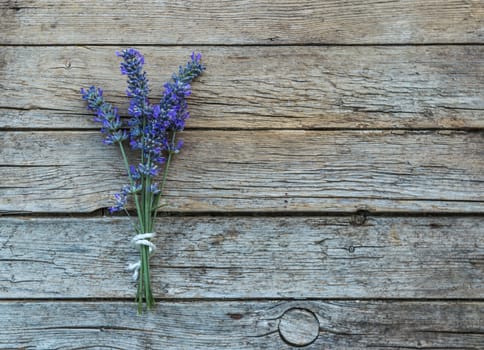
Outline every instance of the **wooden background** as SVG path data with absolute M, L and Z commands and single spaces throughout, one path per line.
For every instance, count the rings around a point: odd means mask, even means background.
M 309 349 L 484 349 L 484 4 L 481 0 L 337 1 L 302 0 L 108 1 L 1 0 L 0 13 L 0 349 L 291 349 L 301 345 Z M 133 302 L 135 288 L 125 267 L 138 253 L 128 244 L 132 234 L 127 218 L 105 215 L 113 194 L 125 181 L 118 150 L 104 146 L 78 91 L 93 84 L 104 87 L 108 100 L 125 109 L 125 77 L 120 76 L 115 50 L 133 46 L 144 52 L 154 97 L 160 97 L 162 84 L 193 49 L 202 51 L 208 70 L 193 86 L 190 120 L 184 133 L 185 146 L 169 176 L 166 211 L 159 219 L 157 251 L 151 262 L 158 307 L 153 313 L 139 317 Z

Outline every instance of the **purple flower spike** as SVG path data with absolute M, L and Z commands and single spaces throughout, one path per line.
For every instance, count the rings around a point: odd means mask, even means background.
M 101 132 L 105 135 L 104 144 L 112 144 L 116 142 L 122 142 L 128 138 L 126 131 L 120 129 L 123 127 L 117 108 L 115 108 L 110 104 L 104 101 L 103 92 L 100 88 L 96 88 L 95 86 L 91 86 L 88 90 L 81 89 L 82 98 L 88 102 L 88 109 L 96 113 L 96 117 L 94 117 L 94 121 L 102 124 Z

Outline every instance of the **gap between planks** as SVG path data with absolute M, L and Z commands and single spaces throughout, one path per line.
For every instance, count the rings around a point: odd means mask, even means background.
M 123 47 L 133 47 L 140 46 L 154 48 L 201 47 L 219 47 L 223 48 L 240 47 L 318 47 L 409 47 L 432 46 L 484 46 L 484 43 L 464 42 L 454 43 L 450 42 L 410 43 L 359 43 L 347 44 L 335 42 L 319 43 L 257 43 L 253 44 L 247 43 L 233 44 L 213 43 L 200 43 L 192 42 L 188 43 L 158 44 L 130 43 L 112 43 L 104 44 L 85 42 L 80 43 L 52 44 L 26 44 L 4 43 L 0 43 L 0 47 L 36 47 L 40 48 L 45 47 L 70 47 L 74 46 L 83 47 L 110 47 L 114 48 Z
M 230 297 L 226 298 L 220 297 L 201 297 L 197 298 L 189 297 L 157 297 L 155 302 L 160 303 L 194 303 L 198 302 L 202 303 L 207 302 L 221 303 L 240 302 L 265 302 L 269 301 L 284 302 L 342 302 L 346 301 L 351 302 L 372 302 L 395 303 L 403 303 L 407 302 L 418 303 L 455 303 L 464 302 L 477 303 L 484 302 L 484 298 L 427 298 L 423 297 L 409 298 L 396 298 L 392 297 L 388 298 L 342 297 L 329 297 L 319 298 L 315 297 L 301 298 L 267 297 L 250 297 L 236 298 Z M 117 298 L 107 297 L 65 298 L 36 298 L 27 297 L 23 298 L 0 298 L 0 303 L 8 304 L 11 303 L 50 303 L 54 302 L 63 303 L 129 303 L 133 302 L 134 297 L 115 297 Z
M 343 131 L 341 132 L 350 131 L 392 131 L 427 132 L 440 132 L 444 133 L 448 131 L 459 131 L 473 133 L 479 133 L 484 131 L 484 127 L 444 127 L 440 128 L 434 127 L 412 128 L 408 127 L 378 127 L 370 128 L 348 127 L 303 127 L 299 128 L 293 127 L 274 128 L 266 127 L 255 128 L 231 127 L 207 127 L 199 126 L 197 127 L 187 127 L 182 131 L 265 131 Z M 0 127 L 0 132 L 82 132 L 88 132 L 99 131 L 99 128 L 58 128 L 38 127 L 34 128 L 26 127 Z M 91 113 L 85 117 L 92 117 Z
M 477 218 L 484 217 L 484 213 L 480 212 L 467 212 L 463 213 L 459 212 L 427 212 L 423 211 L 417 212 L 388 212 L 382 211 L 374 212 L 366 210 L 355 210 L 354 212 L 342 211 L 322 211 L 318 212 L 312 211 L 284 211 L 272 212 L 250 211 L 231 212 L 207 211 L 186 211 L 182 212 L 178 211 L 162 211 L 158 212 L 157 216 L 160 220 L 164 218 L 187 218 L 196 217 L 231 218 L 236 217 L 259 218 L 316 217 L 331 217 L 352 218 L 356 221 L 363 222 L 368 219 L 381 217 L 382 218 L 429 218 L 460 217 Z M 62 212 L 0 212 L 0 218 L 32 219 L 39 218 L 50 219 L 63 218 L 67 219 L 72 218 L 114 218 L 128 218 L 123 214 L 118 214 L 108 215 L 108 206 L 89 213 L 77 212 L 68 213 Z M 137 211 L 128 209 L 129 216 L 135 216 Z

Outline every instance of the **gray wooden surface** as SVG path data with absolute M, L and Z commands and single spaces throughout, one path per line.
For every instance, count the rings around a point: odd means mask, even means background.
M 160 302 L 152 313 L 141 317 L 137 316 L 131 302 L 28 301 L 20 303 L 0 303 L 0 317 L 3 327 L 0 337 L 0 344 L 5 349 L 193 349 L 296 349 L 282 339 L 281 334 L 295 344 L 305 344 L 311 337 L 302 333 L 316 325 L 319 330 L 318 338 L 303 348 L 312 350 L 329 349 L 449 349 L 472 350 L 482 349 L 484 330 L 482 320 L 484 302 L 400 301 L 271 301 L 186 301 Z M 303 322 L 295 316 L 293 310 L 310 310 L 314 316 L 312 322 Z
M 296 349 L 484 349 L 484 5 L 480 0 L 346 1 L 283 0 L 271 1 L 100 1 L 0 0 L 0 281 L 0 349 Z M 104 87 L 107 99 L 119 106 L 126 117 L 125 77 L 120 76 L 115 51 L 132 45 L 144 52 L 154 100 L 160 97 L 162 84 L 193 50 L 202 51 L 208 69 L 192 88 L 191 118 L 184 133 L 185 146 L 169 173 L 166 211 L 159 216 L 156 254 L 151 258 L 154 289 L 159 304 L 152 313 L 137 317 L 133 300 L 136 288 L 125 266 L 138 258 L 129 241 L 133 233 L 127 217 L 105 215 L 113 193 L 126 181 L 117 150 L 101 144 L 97 127 L 79 97 L 79 89 L 94 84 Z
M 270 130 L 244 131 L 210 130 L 190 130 L 183 133 L 185 144 L 183 153 L 176 159 L 170 172 L 166 195 L 170 210 L 185 212 L 298 211 L 333 211 L 350 212 L 358 210 L 381 212 L 454 212 L 471 213 L 484 211 L 484 161 L 483 136 L 482 132 L 376 130 L 368 131 Z M 108 206 L 112 201 L 111 195 L 127 182 L 118 150 L 102 144 L 99 132 L 57 131 L 6 132 L 2 135 L 5 145 L 0 151 L 4 166 L 0 168 L 0 177 L 4 178 L 0 198 L 0 210 L 18 212 L 87 212 Z
M 292 128 L 412 128 L 483 128 L 484 93 L 482 87 L 484 76 L 484 47 L 468 45 L 404 46 L 311 46 L 302 46 L 196 47 L 138 47 L 145 54 L 151 86 L 156 97 L 160 95 L 162 85 L 179 63 L 186 61 L 191 48 L 203 51 L 206 64 L 210 67 L 197 81 L 190 107 L 194 117 L 188 121 L 188 127 L 205 128 L 283 129 Z M 0 119 L 0 126 L 6 128 L 86 129 L 95 127 L 83 101 L 79 99 L 79 88 L 96 84 L 102 86 L 109 101 L 119 106 L 122 114 L 126 115 L 128 101 L 125 95 L 124 77 L 119 74 L 119 59 L 112 53 L 123 46 L 34 46 L 9 46 L 0 48 L 0 75 L 5 93 L 0 95 L 0 110 L 9 117 Z
M 3 30 L 0 35 L 0 41 L 9 44 L 114 44 L 189 44 L 193 43 L 208 44 L 299 44 L 303 43 L 356 44 L 469 43 L 482 43 L 484 32 L 482 26 L 484 11 L 481 0 L 458 0 L 364 1 L 352 0 L 346 1 L 332 0 L 328 1 L 310 0 L 245 0 L 241 1 L 223 0 L 198 1 L 118 0 L 97 1 L 91 0 L 77 2 L 44 0 L 2 0 Z
M 372 217 L 365 220 L 360 216 L 298 217 L 197 217 L 162 217 L 157 228 L 160 236 L 154 241 L 159 248 L 152 261 L 155 292 L 159 298 L 376 298 L 463 298 L 477 299 L 484 294 L 484 247 L 482 240 L 484 221 L 479 217 Z M 5 299 L 28 298 L 32 295 L 45 298 L 127 298 L 136 290 L 125 268 L 129 262 L 136 261 L 136 251 L 130 247 L 129 236 L 130 222 L 124 218 L 3 218 L 0 259 L 5 267 L 0 273 L 0 297 Z

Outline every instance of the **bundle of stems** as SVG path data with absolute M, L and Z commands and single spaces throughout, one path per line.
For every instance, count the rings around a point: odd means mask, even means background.
M 137 221 L 134 226 L 137 234 L 132 241 L 134 244 L 139 246 L 140 256 L 139 262 L 130 265 L 129 269 L 135 271 L 133 278 L 138 281 L 137 292 L 135 301 L 138 305 L 138 312 L 141 313 L 144 299 L 147 309 L 151 309 L 155 303 L 152 291 L 151 284 L 149 259 L 151 254 L 155 247 L 151 240 L 154 236 L 154 226 L 160 203 L 167 177 L 170 164 L 172 159 L 176 152 L 169 149 L 166 162 L 164 165 L 160 187 L 158 192 L 151 191 L 152 180 L 152 176 L 141 174 L 140 178 L 141 186 L 141 191 L 132 191 L 137 213 Z M 135 181 L 131 173 L 127 156 L 122 142 L 118 142 L 127 172 L 131 187 L 135 188 Z M 172 142 L 174 142 L 176 137 L 176 132 L 172 132 Z M 129 217 L 130 216 L 125 207 L 123 209 Z M 152 162 L 148 158 L 147 165 Z M 112 206 L 111 211 L 115 211 Z
M 127 123 L 122 121 L 117 109 L 104 100 L 102 89 L 92 86 L 88 89 L 81 89 L 82 98 L 87 101 L 88 109 L 96 113 L 95 121 L 102 124 L 101 131 L 104 136 L 104 143 L 110 145 L 118 145 L 123 159 L 129 181 L 127 185 L 123 186 L 120 192 L 115 194 L 115 203 L 110 209 L 111 213 L 123 210 L 129 215 L 126 205 L 129 197 L 133 198 L 136 207 L 137 219 L 133 224 L 136 235 L 132 238 L 132 243 L 139 248 L 140 258 L 138 262 L 129 265 L 129 269 L 134 271 L 133 278 L 138 282 L 136 300 L 140 314 L 144 305 L 150 310 L 155 304 L 151 284 L 149 259 L 156 246 L 151 242 L 155 235 L 154 229 L 155 221 L 165 186 L 169 169 L 173 158 L 180 150 L 183 143 L 177 139 L 177 134 L 183 130 L 189 114 L 186 98 L 191 94 L 191 81 L 200 75 L 205 68 L 201 63 L 201 54 L 192 53 L 190 60 L 185 66 L 180 66 L 178 72 L 173 74 L 171 80 L 164 84 L 164 90 L 159 104 L 152 104 L 148 98 L 149 93 L 148 80 L 144 71 L 144 56 L 137 50 L 131 48 L 115 53 L 123 59 L 120 66 L 122 74 L 128 76 L 126 93 L 130 100 L 128 111 L 130 118 Z M 127 142 L 132 150 L 139 153 L 137 166 L 129 162 L 125 148 Z M 161 170 L 161 184 L 157 181 Z

